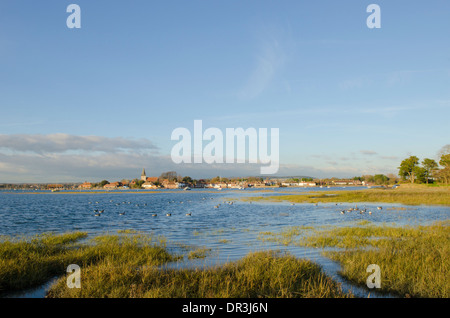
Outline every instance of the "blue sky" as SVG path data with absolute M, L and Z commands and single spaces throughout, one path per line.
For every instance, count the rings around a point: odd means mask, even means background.
M 0 5 L 0 182 L 77 181 L 136 177 L 144 166 L 151 176 L 169 170 L 196 177 L 220 175 L 229 176 L 257 174 L 258 169 L 244 165 L 217 165 L 177 166 L 170 162 L 170 151 L 176 142 L 170 140 L 171 132 L 178 127 L 193 129 L 194 119 L 202 119 L 204 128 L 280 128 L 280 175 L 309 175 L 319 177 L 349 177 L 362 174 L 395 173 L 401 160 L 411 154 L 434 159 L 440 148 L 449 143 L 450 93 L 450 1 L 239 1 L 235 0 L 205 1 L 17 1 L 3 0 Z M 81 29 L 68 29 L 66 6 L 76 2 L 81 8 Z M 381 7 L 381 29 L 368 29 L 366 7 L 373 2 Z M 130 146 L 124 149 L 122 140 L 129 140 Z M 96 142 L 111 145 L 102 148 Z

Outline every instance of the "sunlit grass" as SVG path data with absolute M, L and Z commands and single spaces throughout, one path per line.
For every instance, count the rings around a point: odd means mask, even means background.
M 290 255 L 270 251 L 252 253 L 238 261 L 206 269 L 159 269 L 155 267 L 145 267 L 138 271 L 130 268 L 122 268 L 118 271 L 104 263 L 87 268 L 83 273 L 82 289 L 68 289 L 63 278 L 48 292 L 50 297 L 121 297 L 204 298 L 212 297 L 216 298 L 297 297 L 348 297 L 332 279 L 326 276 L 318 265 L 306 260 L 300 260 Z
M 64 271 L 66 266 L 70 264 L 73 260 L 80 261 L 79 251 L 74 248 L 75 242 L 87 236 L 86 232 L 76 232 L 67 234 L 55 235 L 47 233 L 30 237 L 13 238 L 4 236 L 0 243 L 0 293 L 11 290 L 17 290 L 42 284 L 54 276 Z
M 376 188 L 372 189 L 357 190 L 345 191 L 347 190 L 333 191 L 323 191 L 304 194 L 292 195 L 284 195 L 261 197 L 250 197 L 245 199 L 249 201 L 272 201 L 277 202 L 286 201 L 294 203 L 330 203 L 347 202 L 356 203 L 360 202 L 389 203 L 397 203 L 409 205 L 450 205 L 450 187 L 446 187 L 404 186 L 403 185 L 396 189 L 380 189 Z
M 189 251 L 187 256 L 189 260 L 190 259 L 195 259 L 204 258 L 211 254 L 211 249 L 202 247 L 200 248 L 199 248 Z
M 284 227 L 280 232 L 275 232 L 267 231 L 258 233 L 258 239 L 262 241 L 275 242 L 280 243 L 284 245 L 288 245 L 292 244 L 299 235 L 304 234 L 309 231 L 315 228 L 308 226 L 292 226 L 288 227 Z
M 377 235 L 386 239 L 370 241 L 370 245 L 377 246 L 377 249 L 365 249 L 361 248 L 339 252 L 326 252 L 326 255 L 339 262 L 343 265 L 342 275 L 346 278 L 361 285 L 366 284 L 367 274 L 365 270 L 369 264 L 377 264 L 381 269 L 381 290 L 398 294 L 403 296 L 408 295 L 414 297 L 435 297 L 446 298 L 450 297 L 450 232 L 449 221 L 429 226 L 422 226 L 412 229 L 389 229 L 378 231 Z
M 365 286 L 368 275 L 366 271 L 367 265 L 376 264 L 381 267 L 382 281 L 381 291 L 395 293 L 403 296 L 408 295 L 415 297 L 441 297 L 448 298 L 450 294 L 450 224 L 448 220 L 431 225 L 411 227 L 374 226 L 369 223 L 363 226 L 349 227 L 338 227 L 317 231 L 308 236 L 300 238 L 295 244 L 308 247 L 325 248 L 333 247 L 344 249 L 339 251 L 324 251 L 325 255 L 341 263 L 343 267 L 342 276 L 360 285 Z
M 76 242 L 88 236 L 84 231 L 65 234 L 44 234 L 32 237 L 14 238 L 4 237 L 0 244 L 0 292 L 19 290 L 43 284 L 53 277 L 63 275 L 66 271 L 67 265 L 76 264 L 83 267 L 102 262 L 113 264 L 118 267 L 126 263 L 126 266 L 140 266 L 148 264 L 159 264 L 173 260 L 177 257 L 169 254 L 165 248 L 165 239 L 160 237 L 155 238 L 151 236 L 141 235 L 102 235 L 82 244 Z
M 331 226 L 302 230 L 295 226 L 284 228 L 279 233 L 269 232 L 261 232 L 257 238 L 282 244 L 324 249 L 324 255 L 341 263 L 343 268 L 340 274 L 345 278 L 361 286 L 366 286 L 366 280 L 369 275 L 366 271 L 367 265 L 376 264 L 380 266 L 382 275 L 382 285 L 380 291 L 394 293 L 402 296 L 423 297 L 439 297 L 446 298 L 450 297 L 450 221 L 438 222 L 432 225 L 412 226 L 393 226 L 383 225 L 377 226 L 368 221 L 364 220 L 355 223 L 354 226 Z M 338 250 L 329 251 L 329 247 Z

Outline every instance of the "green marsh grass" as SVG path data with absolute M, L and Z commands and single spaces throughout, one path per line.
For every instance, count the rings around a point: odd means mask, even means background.
M 400 295 L 398 296 L 445 298 L 450 297 L 450 220 L 438 222 L 431 225 L 407 226 L 402 227 L 385 225 L 376 226 L 369 221 L 363 220 L 356 223 L 352 226 L 337 226 L 319 227 L 305 231 L 301 231 L 296 227 L 284 228 L 280 233 L 264 232 L 259 233 L 259 239 L 273 241 L 282 244 L 324 249 L 324 255 L 340 263 L 343 269 L 339 274 L 348 280 L 362 287 L 366 286 L 366 279 L 371 274 L 366 272 L 367 265 L 376 264 L 381 267 L 381 287 L 378 291 Z M 329 248 L 338 249 L 330 252 Z
M 181 298 L 229 298 L 284 297 L 288 298 L 295 297 L 351 297 L 352 295 L 343 293 L 340 286 L 322 272 L 321 267 L 307 260 L 300 260 L 290 255 L 272 251 L 250 253 L 241 260 L 210 268 L 194 269 L 159 269 L 155 267 L 146 267 L 139 271 L 128 269 L 117 271 L 104 264 L 92 266 L 83 271 L 82 289 L 69 289 L 65 284 L 65 280 L 61 279 L 49 292 L 49 297 L 98 297 Z
M 421 226 L 414 228 L 381 228 L 357 230 L 351 230 L 342 236 L 364 237 L 368 245 L 378 247 L 369 249 L 361 248 L 351 249 L 339 252 L 325 252 L 325 255 L 341 263 L 343 267 L 341 275 L 347 279 L 360 285 L 365 285 L 368 274 L 364 271 L 369 264 L 377 264 L 381 270 L 381 291 L 389 292 L 403 296 L 434 298 L 450 298 L 450 225 L 448 221 L 428 226 Z M 380 239 L 374 240 L 368 238 L 374 236 Z M 363 230 L 363 234 L 357 232 Z
M 211 249 L 202 247 L 195 249 L 188 252 L 188 256 L 187 254 L 188 259 L 195 259 L 204 258 L 211 254 Z
M 333 251 L 324 251 L 324 255 L 342 264 L 341 276 L 361 286 L 365 286 L 368 275 L 366 271 L 367 265 L 376 264 L 381 268 L 382 282 L 380 291 L 396 294 L 401 296 L 450 298 L 450 221 L 443 221 L 430 225 L 397 227 L 384 225 L 376 226 L 370 223 L 360 222 L 356 226 L 344 227 L 334 227 L 310 232 L 310 235 L 302 237 L 293 244 L 316 248 L 339 248 L 343 250 Z
M 279 233 L 269 231 L 263 232 L 258 233 L 258 239 L 262 241 L 277 242 L 287 246 L 293 243 L 295 239 L 297 239 L 299 235 L 305 234 L 305 233 L 315 229 L 309 226 L 291 226 L 285 227 Z
M 64 275 L 69 264 L 77 264 L 82 268 L 96 264 L 108 264 L 115 267 L 134 267 L 148 265 L 159 265 L 177 258 L 166 251 L 164 238 L 141 235 L 102 235 L 82 244 L 77 241 L 88 237 L 86 232 L 76 232 L 65 234 L 45 234 L 27 238 L 4 238 L 0 243 L 0 292 L 5 292 L 24 289 L 42 284 L 54 277 Z
M 66 267 L 73 261 L 80 261 L 81 256 L 79 252 L 75 247 L 75 243 L 79 240 L 86 237 L 88 233 L 82 232 L 71 233 L 56 235 L 48 233 L 25 238 L 26 237 L 14 238 L 4 236 L 0 242 L 0 293 L 32 287 L 44 283 L 56 275 L 64 271 Z
M 408 205 L 450 205 L 450 187 L 429 187 L 417 185 L 402 185 L 396 189 L 381 189 L 377 188 L 369 189 L 347 191 L 347 190 L 315 192 L 295 195 L 284 195 L 261 197 L 249 197 L 244 200 L 259 201 L 268 201 L 279 202 L 286 201 L 294 203 L 334 203 L 343 202 L 356 203 L 363 202 L 386 203 L 398 203 Z

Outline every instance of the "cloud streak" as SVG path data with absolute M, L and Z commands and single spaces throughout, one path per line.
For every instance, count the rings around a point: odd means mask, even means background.
M 265 40 L 262 45 L 259 53 L 256 59 L 255 67 L 248 78 L 245 84 L 238 94 L 240 98 L 247 99 L 252 99 L 257 97 L 264 92 L 271 82 L 276 73 L 279 71 L 286 61 L 286 55 L 280 42 L 274 38 Z
M 132 151 L 155 151 L 159 149 L 150 140 L 144 139 L 135 139 L 119 137 L 87 136 L 79 136 L 60 133 L 43 135 L 37 134 L 22 134 L 0 135 L 0 150 L 7 150 L 15 152 L 21 152 L 41 154 L 58 153 L 64 153 L 70 151 L 95 152 L 114 153 Z
M 377 153 L 377 152 L 370 150 L 361 150 L 360 153 L 364 155 L 376 155 Z

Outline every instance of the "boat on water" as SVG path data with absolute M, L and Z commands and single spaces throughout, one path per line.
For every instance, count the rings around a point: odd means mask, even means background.
M 192 189 L 189 187 L 185 187 L 183 190 L 185 191 L 190 190 Z

